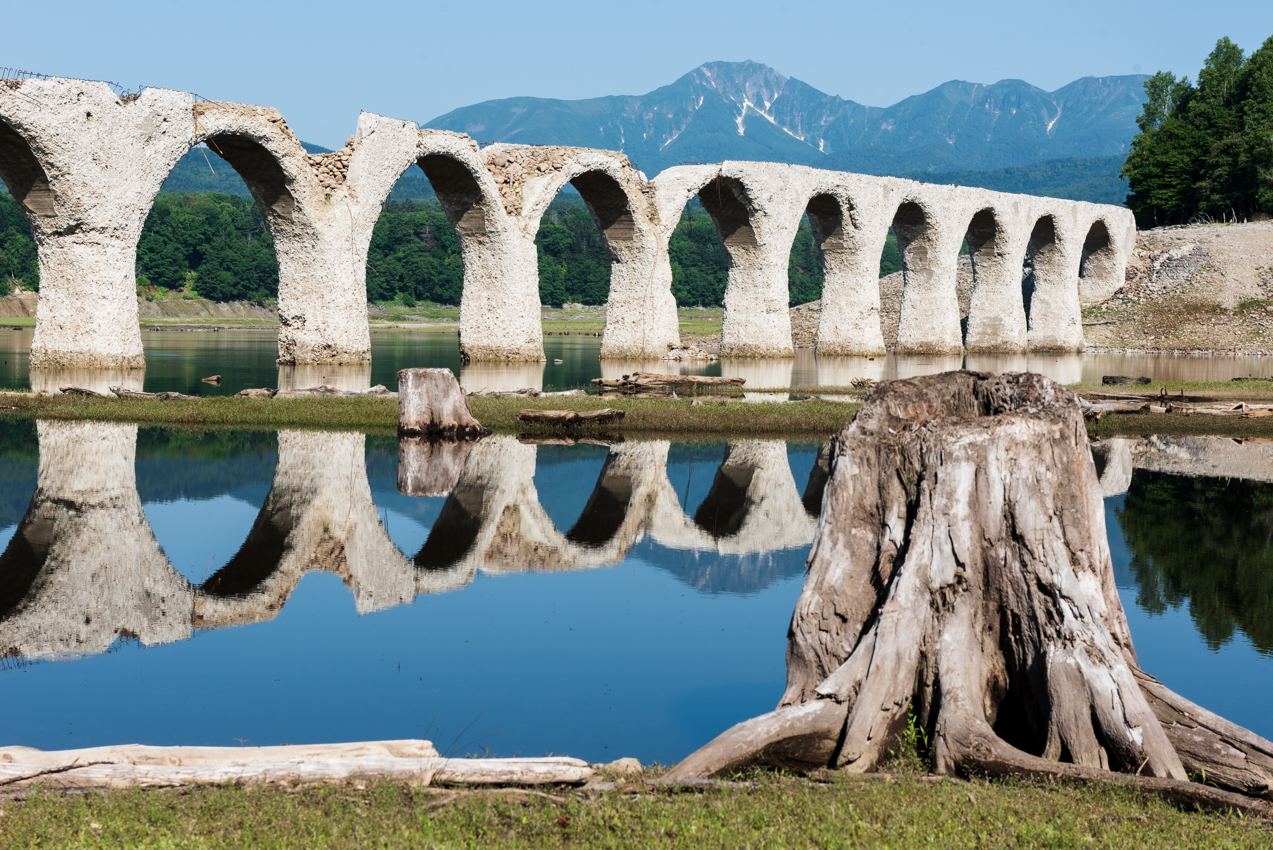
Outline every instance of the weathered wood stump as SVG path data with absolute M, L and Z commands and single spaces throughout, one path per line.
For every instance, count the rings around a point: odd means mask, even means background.
M 1115 583 L 1105 529 L 1102 496 L 1077 400 L 1068 390 L 1037 374 L 954 373 L 880 384 L 834 441 L 831 474 L 802 592 L 789 630 L 787 688 L 777 710 L 732 727 L 672 770 L 666 779 L 697 778 L 756 764 L 802 769 L 832 768 L 861 773 L 878 770 L 911 717 L 930 734 L 934 771 L 1069 778 L 1080 782 L 1131 774 L 1142 787 L 1177 801 L 1271 813 L 1270 803 L 1185 781 L 1189 770 L 1221 789 L 1273 799 L 1273 744 L 1186 701 L 1140 671 Z
M 457 438 L 474 438 L 491 433 L 473 417 L 466 396 L 450 369 L 433 369 L 416 368 L 402 370 L 398 373 L 399 435 Z

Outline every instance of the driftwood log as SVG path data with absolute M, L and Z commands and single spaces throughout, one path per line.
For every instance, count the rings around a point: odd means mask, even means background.
M 585 424 L 612 424 L 625 418 L 625 411 L 608 408 L 598 410 L 586 411 L 566 411 L 523 409 L 517 414 L 516 420 L 527 423 L 572 428 Z
M 626 393 L 659 393 L 679 390 L 683 391 L 725 389 L 738 389 L 744 385 L 746 379 L 733 377 L 716 377 L 638 372 L 623 376 L 619 379 L 593 378 L 592 383 L 606 389 L 616 390 Z
M 901 731 L 912 721 L 928 732 L 933 771 L 1059 778 L 1082 782 L 1130 776 L 1144 789 L 1176 801 L 1273 814 L 1273 743 L 1182 699 L 1140 670 L 1114 580 L 1100 489 L 1077 400 L 1071 392 L 1039 375 L 958 372 L 879 385 L 834 441 L 831 473 L 804 586 L 789 629 L 787 688 L 776 711 L 736 725 L 676 766 L 666 780 L 710 776 L 753 764 L 870 773 L 886 761 Z M 1205 778 L 1210 787 L 1188 781 L 1189 774 Z
M 109 388 L 112 394 L 120 398 L 144 400 L 198 400 L 199 397 L 172 391 L 168 391 L 156 393 L 151 393 L 129 390 L 121 387 L 113 386 Z
M 0 789 L 7 791 L 32 787 L 61 788 L 206 785 L 230 782 L 248 785 L 330 783 L 359 778 L 382 778 L 422 785 L 510 785 L 575 784 L 598 778 L 595 771 L 586 761 L 565 757 L 494 759 L 455 759 L 439 757 L 428 742 L 398 741 L 326 746 L 259 748 L 271 752 L 245 753 L 238 748 L 128 747 L 56 752 L 42 752 L 11 748 L 9 753 L 24 760 L 0 763 Z M 427 745 L 423 748 L 402 746 L 414 743 Z
M 467 397 L 452 372 L 444 368 L 424 369 L 404 369 L 398 373 L 399 435 L 408 435 L 465 439 L 485 436 L 491 432 L 473 417 Z

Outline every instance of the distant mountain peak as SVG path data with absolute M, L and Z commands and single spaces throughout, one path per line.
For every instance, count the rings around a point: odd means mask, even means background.
M 707 61 L 668 85 L 643 95 L 568 101 L 525 97 L 485 102 L 453 111 L 426 126 L 482 134 L 485 140 L 586 146 L 622 150 L 651 174 L 682 161 L 771 160 L 878 173 L 911 173 L 1016 166 L 1053 158 L 1121 155 L 1135 132 L 1146 77 L 1084 77 L 1050 93 L 1015 78 L 988 84 L 952 80 L 886 108 L 870 107 L 826 93 L 757 61 Z

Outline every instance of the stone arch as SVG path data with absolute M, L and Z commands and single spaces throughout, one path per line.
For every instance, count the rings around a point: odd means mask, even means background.
M 806 207 L 815 243 L 820 251 L 823 264 L 823 287 L 815 352 L 820 356 L 883 355 L 885 349 L 881 326 L 878 256 L 872 257 L 865 246 L 868 241 L 853 197 L 834 190 L 823 190 L 813 195 Z
M 1046 207 L 1035 219 L 1026 248 L 1022 269 L 1022 298 L 1028 324 L 1028 348 L 1032 351 L 1052 351 L 1063 352 L 1080 351 L 1084 348 L 1078 288 L 1080 254 L 1071 221 Z
M 19 204 L 29 220 L 55 216 L 55 198 L 45 170 L 22 135 L 5 120 L 0 117 L 0 177 L 8 187 L 10 193 Z
M 548 178 L 538 194 L 537 202 L 527 205 L 527 226 L 539 237 L 544 217 L 567 183 L 577 191 L 606 248 L 609 264 L 608 272 L 607 303 L 609 299 L 609 290 L 617 281 L 622 291 L 625 287 L 624 277 L 640 281 L 640 269 L 635 276 L 625 265 L 640 261 L 643 247 L 634 202 L 621 182 L 622 172 L 612 163 L 573 162 L 568 160 L 559 172 Z M 633 280 L 627 280 L 626 289 L 633 289 Z
M 1016 352 L 1025 349 L 1027 325 L 1017 273 L 1011 258 L 1007 228 L 1000 213 L 991 205 L 977 211 L 969 221 L 965 237 L 969 250 L 973 279 L 973 287 L 964 336 L 965 348 L 971 352 Z
M 1089 228 L 1083 243 L 1079 269 L 1079 299 L 1084 303 L 1104 301 L 1123 285 L 1123 271 L 1109 226 L 1104 219 L 1097 219 Z

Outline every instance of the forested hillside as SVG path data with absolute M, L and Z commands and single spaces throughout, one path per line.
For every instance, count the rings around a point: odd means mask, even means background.
M 1227 37 L 1221 39 L 1201 70 L 1195 83 L 1161 71 L 1146 81 L 1147 100 L 1137 122 L 1141 132 L 1134 138 L 1123 172 L 1132 191 L 1127 201 L 1142 227 L 1196 221 L 1232 221 L 1266 217 L 1273 213 L 1273 36 L 1249 57 Z
M 6 192 L 0 191 L 0 296 L 10 295 L 16 285 L 29 290 L 38 289 L 38 264 L 35 242 L 31 236 L 29 226 L 16 201 Z

